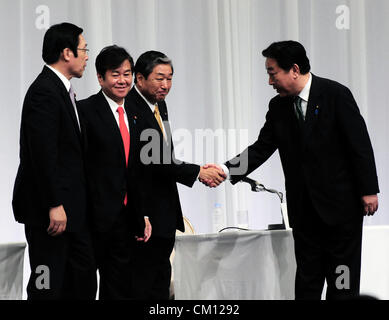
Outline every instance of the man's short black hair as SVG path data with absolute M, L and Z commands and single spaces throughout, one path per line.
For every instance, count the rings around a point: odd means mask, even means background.
M 301 74 L 307 74 L 310 70 L 310 63 L 308 57 L 307 57 L 305 48 L 297 41 L 290 40 L 288 41 L 284 41 L 276 42 L 272 43 L 269 47 L 262 51 L 262 55 L 267 58 L 271 58 L 277 61 L 278 66 L 285 71 L 289 71 L 295 63 L 299 66 Z
M 131 71 L 134 74 L 134 64 L 133 59 L 129 53 L 123 48 L 116 45 L 112 45 L 106 47 L 102 49 L 96 58 L 95 65 L 97 73 L 105 80 L 105 75 L 108 70 L 112 70 L 118 68 L 126 60 L 130 61 Z
M 46 32 L 44 36 L 43 46 L 42 51 L 42 58 L 48 65 L 53 64 L 59 61 L 60 56 L 62 52 L 65 48 L 69 48 L 73 53 L 76 58 L 78 55 L 77 49 L 79 42 L 79 35 L 82 35 L 83 29 L 75 25 L 70 23 L 65 22 L 63 23 L 57 24 L 50 27 Z

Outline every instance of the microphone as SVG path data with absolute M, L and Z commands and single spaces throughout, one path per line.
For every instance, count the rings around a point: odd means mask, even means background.
M 242 178 L 242 181 L 247 182 L 250 184 L 255 184 L 255 185 L 259 184 L 258 182 L 250 178 L 249 179 L 246 175 L 246 177 Z
M 278 191 L 274 189 L 269 189 L 267 188 L 262 184 L 246 176 L 241 179 L 241 182 L 245 182 L 249 184 L 250 184 L 251 188 L 252 191 L 257 192 L 265 191 L 276 194 L 279 198 L 281 203 L 281 207 L 282 223 L 280 224 L 269 225 L 268 228 L 269 230 L 284 229 L 290 229 L 288 216 L 287 213 L 287 209 L 286 204 L 284 201 L 283 193 Z
M 241 182 L 242 181 L 245 182 L 251 185 L 251 190 L 256 192 L 265 190 L 263 185 L 256 181 L 246 176 L 247 177 L 242 178 Z

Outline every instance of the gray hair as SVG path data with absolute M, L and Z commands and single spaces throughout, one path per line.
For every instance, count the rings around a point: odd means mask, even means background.
M 140 73 L 147 79 L 148 77 L 156 66 L 162 64 L 166 64 L 170 65 L 172 69 L 172 74 L 174 71 L 172 61 L 172 60 L 162 53 L 157 51 L 148 51 L 144 53 L 138 58 L 138 59 L 135 65 L 135 74 Z M 135 78 L 135 84 L 137 81 L 135 76 Z

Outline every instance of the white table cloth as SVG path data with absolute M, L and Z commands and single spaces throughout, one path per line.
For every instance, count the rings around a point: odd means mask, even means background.
M 293 299 L 294 295 L 295 260 L 294 255 L 294 250 L 291 231 L 253 231 L 241 232 L 224 232 L 217 234 L 186 236 L 177 236 L 175 248 L 174 271 L 174 290 L 176 299 L 214 299 L 218 300 L 229 299 L 243 300 L 248 299 Z
M 252 299 L 256 300 L 267 299 L 294 299 L 294 284 L 296 265 L 294 255 L 293 237 L 291 230 L 276 230 L 274 231 L 224 232 L 217 234 L 193 235 L 181 235 L 176 237 L 174 268 L 174 286 L 175 298 L 186 300 L 190 299 L 241 300 Z M 365 226 L 363 230 L 361 280 L 361 294 L 368 294 L 380 299 L 389 299 L 389 226 Z
M 25 243 L 9 243 L 5 244 L 0 244 L 0 300 L 18 300 L 22 299 L 23 279 L 23 271 L 24 253 L 26 245 Z

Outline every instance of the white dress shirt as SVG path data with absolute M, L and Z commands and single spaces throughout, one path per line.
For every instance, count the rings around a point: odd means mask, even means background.
M 103 94 L 107 101 L 114 116 L 118 126 L 120 129 L 119 122 L 119 113 L 117 112 L 117 108 L 119 107 L 118 103 L 113 100 L 104 93 L 104 91 L 102 91 Z M 128 115 L 127 117 L 126 111 L 124 107 L 125 99 L 124 99 L 122 104 L 120 105 L 123 107 L 124 113 L 124 120 L 126 124 L 128 131 L 129 131 Z
M 301 104 L 302 109 L 304 118 L 304 120 L 306 115 L 308 102 L 309 97 L 310 89 L 312 81 L 312 76 L 310 72 L 308 81 L 303 89 L 298 95 L 301 99 L 302 99 Z M 295 107 L 296 109 L 296 106 Z

